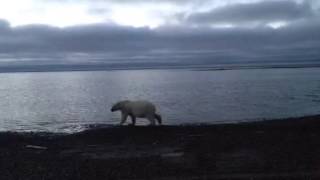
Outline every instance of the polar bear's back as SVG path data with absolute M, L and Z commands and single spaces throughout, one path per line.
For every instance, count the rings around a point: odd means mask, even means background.
M 138 101 L 129 101 L 127 104 L 127 106 L 133 114 L 139 117 L 140 116 L 144 116 L 150 114 L 154 114 L 156 110 L 155 106 L 151 102 L 142 100 Z

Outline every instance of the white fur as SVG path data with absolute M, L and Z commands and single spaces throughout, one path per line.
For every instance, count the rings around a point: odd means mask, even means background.
M 161 116 L 157 114 L 156 113 L 156 109 L 155 105 L 150 102 L 146 101 L 131 101 L 127 100 L 125 101 L 121 101 L 117 103 L 112 107 L 111 111 L 116 111 L 120 110 L 122 115 L 120 125 L 124 124 L 128 116 L 130 116 L 132 120 L 132 125 L 135 125 L 135 121 L 136 117 L 143 118 L 147 118 L 150 122 L 151 125 L 155 125 L 155 119 L 157 119 L 160 125 L 161 123 Z

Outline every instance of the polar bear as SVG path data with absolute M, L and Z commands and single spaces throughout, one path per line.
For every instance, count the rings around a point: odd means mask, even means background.
M 142 118 L 146 118 L 150 121 L 150 125 L 156 125 L 155 118 L 160 126 L 162 123 L 162 119 L 160 115 L 156 113 L 156 110 L 155 105 L 150 102 L 142 100 L 138 101 L 132 101 L 127 100 L 123 101 L 120 101 L 113 105 L 111 109 L 112 112 L 120 110 L 122 115 L 120 125 L 124 124 L 128 116 L 130 116 L 132 120 L 132 125 L 134 126 L 136 122 L 136 117 Z

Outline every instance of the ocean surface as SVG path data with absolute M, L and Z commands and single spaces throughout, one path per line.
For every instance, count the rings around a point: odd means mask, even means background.
M 0 131 L 29 131 L 76 132 L 97 125 L 106 126 L 119 124 L 120 112 L 110 113 L 111 105 L 120 100 L 130 99 L 135 100 L 144 99 L 154 102 L 163 118 L 164 124 L 233 123 L 245 121 L 254 121 L 268 119 L 320 114 L 320 68 L 280 68 L 278 69 L 250 69 L 201 71 L 191 70 L 131 70 L 97 71 L 44 72 L 0 73 Z M 144 125 L 149 123 L 143 119 L 137 119 L 138 125 Z

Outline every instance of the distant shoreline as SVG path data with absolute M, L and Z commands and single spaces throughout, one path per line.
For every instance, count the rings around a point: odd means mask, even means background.
M 125 67 L 114 65 L 99 64 L 93 65 L 83 64 L 85 65 L 37 65 L 31 66 L 33 65 L 9 66 L 0 66 L 0 73 L 11 73 L 34 72 L 56 72 L 89 71 L 106 71 L 129 70 L 183 70 L 206 71 L 211 71 L 234 70 L 244 70 L 249 69 L 247 70 L 256 69 L 286 69 L 315 68 L 319 68 L 320 64 L 315 63 L 313 64 L 303 64 L 298 63 L 296 64 L 291 64 L 261 64 L 263 65 L 255 64 L 244 65 L 238 64 L 212 65 L 196 65 L 182 66 L 178 65 L 166 66 L 131 66 Z

